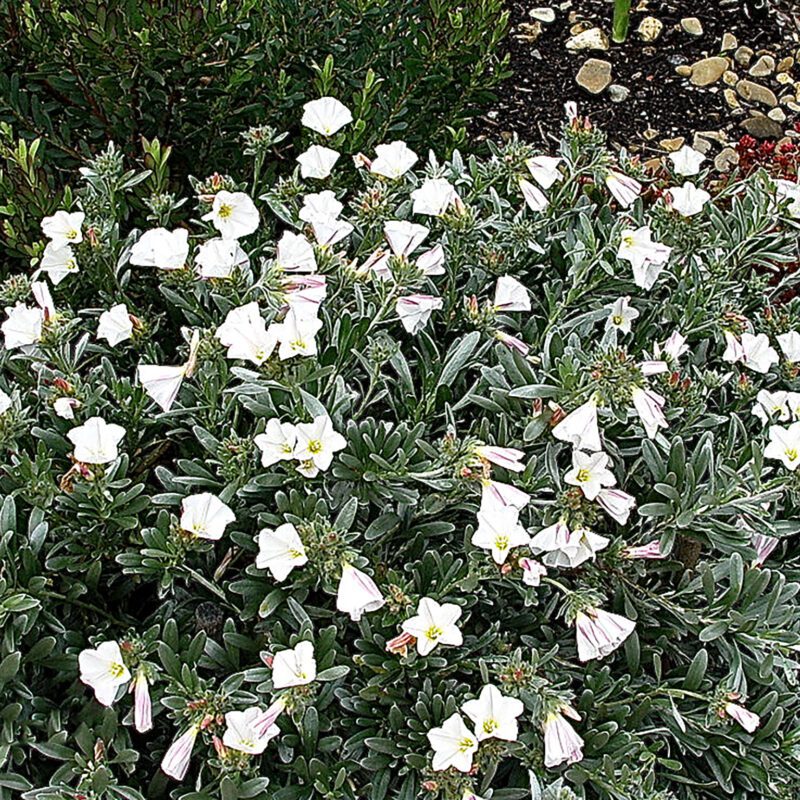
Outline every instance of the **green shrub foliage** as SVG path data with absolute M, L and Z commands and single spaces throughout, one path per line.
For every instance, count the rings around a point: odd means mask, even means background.
M 300 175 L 322 169 L 317 155 L 281 181 L 265 180 L 257 152 L 247 174 L 196 173 L 181 198 L 167 193 L 169 150 L 151 140 L 146 170 L 111 147 L 85 164 L 61 210 L 42 221 L 42 238 L 29 242 L 34 269 L 2 282 L 0 545 L 0 798 L 139 797 L 315 799 L 682 800 L 793 798 L 798 790 L 797 610 L 800 309 L 791 289 L 798 252 L 799 189 L 760 173 L 715 184 L 689 149 L 652 171 L 606 151 L 602 134 L 572 110 L 553 160 L 513 141 L 484 159 L 410 152 L 399 142 L 338 161 L 327 179 Z M 357 153 L 358 117 L 327 101 L 307 107 L 302 144 Z M 203 42 L 204 16 L 183 35 Z M 146 231 L 130 225 L 131 209 L 148 219 Z M 189 136 L 183 157 L 199 155 Z

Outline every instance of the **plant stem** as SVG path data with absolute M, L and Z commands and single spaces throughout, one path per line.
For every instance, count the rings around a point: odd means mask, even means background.
M 630 13 L 631 0 L 615 0 L 612 28 L 612 40 L 616 43 L 621 43 L 625 41 L 628 33 Z

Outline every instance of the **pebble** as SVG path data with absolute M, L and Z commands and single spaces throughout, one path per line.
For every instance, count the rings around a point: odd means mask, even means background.
M 680 65 L 675 68 L 675 72 L 679 75 L 683 77 L 687 77 L 691 76 L 692 72 L 692 67 L 688 65 Z
M 747 133 L 754 137 L 759 139 L 776 138 L 783 135 L 783 129 L 781 124 L 763 115 L 748 118 L 742 121 L 740 125 Z
M 658 18 L 651 16 L 646 16 L 641 21 L 636 31 L 644 42 L 653 42 L 661 35 L 664 25 Z
M 744 46 L 739 46 L 733 55 L 736 62 L 743 66 L 748 66 L 755 52 L 751 48 Z
M 780 74 L 784 74 L 789 72 L 794 65 L 795 61 L 793 57 L 789 56 L 781 59 L 778 63 L 776 68 L 776 72 Z
M 731 86 L 735 86 L 739 79 L 738 75 L 734 72 L 728 69 L 723 75 L 723 81 L 726 85 Z
M 705 155 L 711 150 L 712 145 L 710 141 L 700 136 L 699 134 L 695 133 L 693 139 L 692 148 L 697 151 Z
M 738 97 L 736 93 L 733 89 L 726 88 L 723 93 L 725 99 L 728 105 L 733 109 L 740 108 L 740 103 Z
M 693 36 L 701 36 L 703 33 L 703 27 L 699 19 L 695 17 L 688 17 L 681 19 L 680 24 L 684 32 Z
M 697 86 L 706 86 L 714 83 L 721 78 L 729 66 L 729 59 L 718 56 L 714 56 L 708 58 L 702 59 L 694 63 L 691 67 L 690 78 L 692 83 Z
M 602 50 L 604 51 L 609 49 L 609 41 L 608 37 L 604 31 L 598 27 L 594 27 L 589 29 L 571 37 L 566 43 L 566 49 L 574 51 L 588 49 Z
M 599 59 L 590 58 L 583 65 L 576 76 L 576 83 L 587 91 L 593 94 L 599 94 L 607 88 L 611 82 L 612 66 L 610 62 Z
M 659 134 L 658 130 L 652 128 L 648 128 L 642 132 L 642 136 L 649 141 L 654 140 Z
M 540 36 L 542 32 L 542 24 L 537 21 L 532 23 L 520 23 L 518 27 L 519 33 L 515 34 L 515 38 L 521 41 L 532 43 L 536 41 Z
M 611 84 L 608 88 L 609 97 L 613 103 L 622 103 L 630 96 L 630 89 L 624 85 L 616 84 Z
M 770 89 L 752 81 L 746 80 L 740 80 L 736 86 L 736 90 L 740 97 L 745 100 L 773 107 L 778 103 L 776 95 Z
M 528 15 L 532 18 L 542 23 L 549 24 L 555 21 L 556 17 L 555 10 L 551 7 L 538 7 L 530 10 Z
M 670 139 L 663 139 L 659 141 L 659 146 L 667 152 L 677 152 L 685 143 L 685 137 L 682 136 Z
M 754 65 L 749 69 L 748 74 L 754 77 L 765 77 L 771 75 L 775 69 L 775 62 L 774 58 L 768 55 L 761 55 Z
M 768 112 L 767 116 L 771 119 L 778 122 L 785 122 L 786 118 L 785 112 L 781 108 L 777 107 L 772 109 Z
M 729 171 L 739 163 L 739 154 L 734 148 L 727 146 L 715 157 L 714 164 L 716 169 L 721 172 L 725 172 Z
M 776 75 L 776 79 L 779 84 L 784 85 L 788 84 L 793 82 L 792 76 L 787 72 L 780 72 Z
M 736 49 L 738 44 L 736 37 L 732 33 L 726 32 L 722 38 L 721 51 L 724 52 Z

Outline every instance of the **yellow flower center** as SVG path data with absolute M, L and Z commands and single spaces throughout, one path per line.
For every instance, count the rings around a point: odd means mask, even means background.
M 78 235 L 78 231 L 73 229 L 71 230 L 70 230 L 66 233 L 66 237 L 68 240 L 72 240 L 76 239 Z
M 291 342 L 291 347 L 295 350 L 303 350 L 307 347 L 305 340 L 298 339 Z
M 300 551 L 296 549 L 289 549 L 288 554 L 289 552 L 289 556 L 293 559 L 298 559 L 302 557 L 303 557 L 303 553 Z
M 798 450 L 795 448 L 787 448 L 785 451 L 786 456 L 792 461 L 798 459 Z
M 122 677 L 124 673 L 125 669 L 124 665 L 117 662 L 112 662 L 108 668 L 110 674 L 114 679 L 118 679 Z
M 617 314 L 612 317 L 612 323 L 618 326 L 622 324 L 624 320 L 622 316 Z
M 493 719 L 488 719 L 483 722 L 482 727 L 483 731 L 488 734 L 492 733 L 499 728 L 499 724 Z
M 628 236 L 623 237 L 622 241 L 626 246 L 631 247 L 633 246 L 635 241 L 632 235 L 628 235 Z
M 461 753 L 466 752 L 474 747 L 474 741 L 468 737 L 463 737 L 459 742 L 458 748 Z
M 255 742 L 251 739 L 241 738 L 239 743 L 242 747 L 251 748 L 255 747 Z
M 323 451 L 323 446 L 321 441 L 316 439 L 308 441 L 308 450 L 313 454 L 318 454 Z
M 442 628 L 434 624 L 432 625 L 426 630 L 425 635 L 428 640 L 435 641 L 443 634 Z
M 293 448 L 287 443 L 285 443 L 281 445 L 281 451 L 285 454 L 290 454 L 293 452 Z
M 69 271 L 74 271 L 77 269 L 77 265 L 75 260 L 73 259 L 69 259 L 64 265 L 66 270 Z
M 589 470 L 584 468 L 578 470 L 576 477 L 577 482 L 587 482 L 591 479 L 591 474 Z
M 510 542 L 508 535 L 500 535 L 495 538 L 494 542 L 496 549 L 501 550 L 508 550 Z
M 218 217 L 222 219 L 227 219 L 233 214 L 233 208 L 230 204 L 226 204 L 222 203 L 218 210 Z

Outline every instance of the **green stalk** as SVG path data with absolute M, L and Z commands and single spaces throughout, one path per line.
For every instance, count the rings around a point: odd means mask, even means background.
M 631 0 L 615 0 L 612 28 L 612 40 L 616 43 L 621 43 L 625 41 L 627 37 L 629 25 Z

